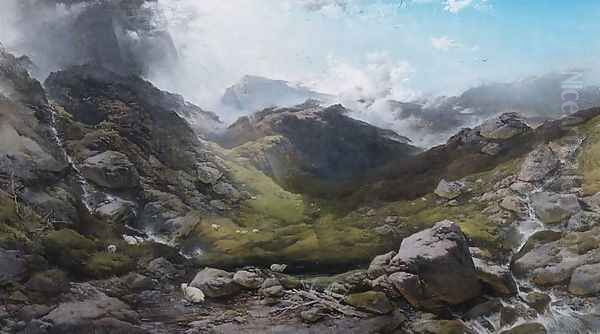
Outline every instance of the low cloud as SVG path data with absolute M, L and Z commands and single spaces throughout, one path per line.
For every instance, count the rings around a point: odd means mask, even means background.
M 447 36 L 442 36 L 438 37 L 432 37 L 431 39 L 431 43 L 432 47 L 438 50 L 447 51 L 456 48 L 460 46 L 460 44 L 455 41 Z

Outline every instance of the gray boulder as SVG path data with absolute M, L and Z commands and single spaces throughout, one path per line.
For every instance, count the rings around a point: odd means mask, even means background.
M 508 269 L 484 260 L 473 258 L 475 267 L 480 280 L 492 288 L 495 293 L 500 296 L 506 296 L 515 295 L 517 292 L 517 285 L 510 270 Z
M 389 263 L 394 257 L 397 253 L 396 251 L 392 251 L 385 254 L 377 256 L 372 260 L 368 268 L 367 273 L 368 277 L 372 279 L 378 278 L 382 275 L 389 274 Z
M 264 281 L 264 278 L 257 273 L 252 271 L 240 270 L 234 274 L 233 279 L 234 282 L 243 287 L 249 289 L 259 289 Z
M 93 156 L 85 160 L 81 168 L 81 172 L 84 177 L 94 183 L 100 186 L 111 189 L 124 189 L 136 187 L 139 183 L 139 175 L 134 165 L 129 160 L 127 156 L 119 152 L 113 151 L 106 151 L 106 152 Z
M 559 159 L 549 146 L 545 145 L 541 145 L 533 151 L 529 153 L 522 165 L 518 178 L 519 180 L 527 182 L 534 182 L 543 180 L 547 176 L 558 168 L 560 162 Z
M 576 269 L 572 274 L 568 289 L 573 294 L 581 296 L 587 296 L 595 294 L 600 292 L 600 263 L 595 264 L 584 265 Z
M 451 305 L 460 304 L 481 295 L 481 285 L 469 249 L 466 239 L 459 226 L 451 221 L 443 221 L 437 223 L 431 228 L 415 234 L 403 240 L 399 252 L 390 262 L 393 267 L 398 268 L 398 272 L 390 275 L 389 279 L 409 302 L 418 307 L 432 310 L 436 310 L 449 304 Z
M 443 198 L 450 200 L 454 199 L 458 197 L 462 194 L 465 187 L 463 183 L 456 181 L 447 181 L 443 178 L 438 184 L 434 192 L 437 195 Z
M 567 221 L 570 217 L 582 210 L 581 209 L 577 196 L 573 194 L 559 194 L 548 192 L 539 192 L 531 195 L 532 205 L 537 217 L 543 222 L 547 224 L 553 224 Z
M 240 292 L 241 287 L 233 281 L 233 274 L 222 270 L 211 268 L 206 268 L 197 273 L 190 285 L 203 291 L 205 295 L 211 298 L 216 298 L 234 295 Z

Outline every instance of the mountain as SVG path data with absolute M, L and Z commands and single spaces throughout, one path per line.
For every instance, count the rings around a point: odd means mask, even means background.
M 383 166 L 392 161 L 406 159 L 420 150 L 410 144 L 410 139 L 399 135 L 393 131 L 378 128 L 367 123 L 348 117 L 348 110 L 340 105 L 323 107 L 313 100 L 308 102 L 291 108 L 270 108 L 239 119 L 217 138 L 217 142 L 226 148 L 232 149 L 238 155 L 253 161 L 256 167 L 284 184 L 306 182 L 305 178 L 319 179 L 323 183 L 335 183 L 360 179 L 372 169 Z
M 531 119 L 514 112 L 496 115 L 472 127 L 462 129 L 443 144 L 422 152 L 399 134 L 348 117 L 348 111 L 341 105 L 324 107 L 313 101 L 290 107 L 268 108 L 242 118 L 219 134 L 210 129 L 221 125 L 217 117 L 131 73 L 122 75 L 98 64 L 70 66 L 50 74 L 43 84 L 32 78 L 22 59 L 0 49 L 0 299 L 0 333 L 266 333 L 275 329 L 283 333 L 465 333 L 501 329 L 507 333 L 564 333 L 571 327 L 586 333 L 595 329 L 594 297 L 600 290 L 594 283 L 600 272 L 600 212 L 598 164 L 600 108 L 592 108 L 530 126 Z M 561 294 L 560 305 L 551 301 L 553 293 Z
M 517 112 L 533 124 L 539 124 L 542 120 L 556 119 L 572 112 L 571 110 L 563 111 L 562 93 L 574 83 L 568 83 L 570 79 L 579 80 L 574 74 L 560 74 L 553 73 L 510 83 L 492 83 L 469 89 L 458 96 L 444 97 L 408 102 L 388 101 L 389 108 L 396 115 L 396 119 L 400 122 L 408 122 L 416 133 L 430 134 L 455 132 L 462 127 L 472 126 L 485 120 L 507 112 Z M 600 95 L 596 86 L 589 85 L 578 89 L 579 94 L 577 104 L 580 110 L 591 108 L 600 105 Z
M 242 78 L 239 83 L 227 88 L 222 98 L 222 103 L 227 106 L 240 110 L 252 112 L 271 107 L 289 107 L 303 103 L 307 100 L 312 99 L 322 101 L 326 101 L 331 100 L 331 96 L 313 91 L 305 87 L 281 80 L 275 80 L 257 76 L 251 76 L 247 75 Z

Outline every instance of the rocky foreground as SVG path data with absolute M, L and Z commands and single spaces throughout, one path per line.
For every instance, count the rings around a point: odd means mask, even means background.
M 591 333 L 599 327 L 598 301 L 600 269 L 600 204 L 598 167 L 600 109 L 591 109 L 532 128 L 515 113 L 500 115 L 472 129 L 464 129 L 443 145 L 421 153 L 398 134 L 347 118 L 342 106 L 323 107 L 311 102 L 292 108 L 268 109 L 215 134 L 222 125 L 217 117 L 135 76 L 122 76 L 98 66 L 78 66 L 51 74 L 43 85 L 29 76 L 19 59 L 0 49 L 0 325 L 0 333 L 440 333 Z

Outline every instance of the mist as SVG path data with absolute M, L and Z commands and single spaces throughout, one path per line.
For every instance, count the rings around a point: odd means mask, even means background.
M 594 63 L 580 55 L 558 55 L 561 60 L 512 59 L 516 56 L 506 50 L 516 42 L 504 36 L 493 41 L 483 35 L 496 33 L 503 27 L 493 14 L 495 1 L 456 2 L 452 1 L 334 0 L 204 0 L 152 0 L 133 2 L 112 1 L 6 0 L 0 13 L 0 40 L 9 51 L 29 56 L 35 65 L 30 71 L 42 81 L 49 73 L 71 65 L 96 63 L 120 73 L 141 75 L 162 89 L 178 93 L 204 109 L 215 112 L 228 124 L 238 117 L 256 111 L 256 107 L 234 108 L 223 103 L 223 93 L 247 75 L 284 81 L 330 97 L 325 103 L 340 103 L 352 111 L 351 116 L 408 136 L 418 146 L 427 147 L 441 143 L 461 127 L 474 125 L 491 114 L 452 117 L 455 123 L 424 130 L 429 121 L 417 114 L 399 117 L 403 107 L 392 107 L 395 102 L 415 102 L 425 107 L 443 96 L 458 96 L 470 88 L 497 82 L 517 82 L 524 78 L 573 67 L 591 68 Z M 490 22 L 491 28 L 481 35 L 470 32 L 482 19 Z M 586 70 L 586 82 L 596 82 L 594 73 Z M 458 15 L 465 15 L 464 23 L 455 24 Z M 423 21 L 425 12 L 437 21 Z M 489 50 L 496 51 L 491 58 Z M 502 111 L 514 111 L 508 107 Z

